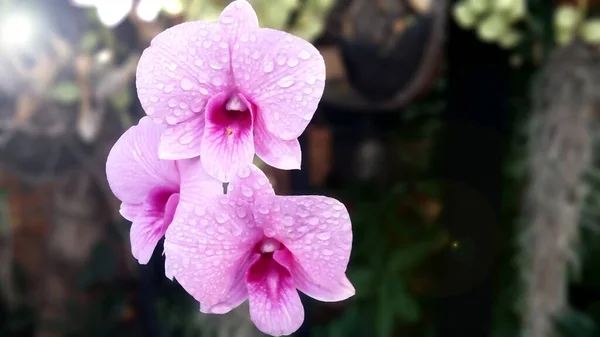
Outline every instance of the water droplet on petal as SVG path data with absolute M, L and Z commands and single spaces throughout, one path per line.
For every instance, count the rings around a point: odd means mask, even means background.
M 284 55 L 280 55 L 276 57 L 276 63 L 279 65 L 284 65 L 287 59 Z
M 211 226 L 206 226 L 205 230 L 207 234 L 211 235 L 215 234 L 215 229 Z
M 287 61 L 287 65 L 290 67 L 295 67 L 299 64 L 299 60 L 296 58 L 293 57 L 291 58 Z
M 282 77 L 277 83 L 280 87 L 285 88 L 287 88 L 293 85 L 294 84 L 294 80 L 290 77 L 288 76 L 284 76 L 286 77 Z
M 221 22 L 225 24 L 229 24 L 234 22 L 234 18 L 230 16 L 222 16 L 220 19 Z
M 203 61 L 200 59 L 196 59 L 194 62 L 195 65 L 199 67 L 203 65 Z
M 311 55 L 308 51 L 304 50 L 302 50 L 298 55 L 301 59 L 306 60 L 308 60 L 309 59 Z
M 329 232 L 324 232 L 317 234 L 317 238 L 323 241 L 329 240 L 331 236 L 331 233 Z
M 263 70 L 265 73 L 269 73 L 273 71 L 274 69 L 274 62 L 270 60 L 268 60 L 265 64 Z
M 191 90 L 193 87 L 193 82 L 189 79 L 184 77 L 184 78 L 181 80 L 180 85 L 182 89 L 188 91 L 186 90 Z
M 307 220 L 307 223 L 313 226 L 317 225 L 319 223 L 319 219 L 316 217 L 312 217 Z
M 215 219 L 218 223 L 222 224 L 226 222 L 229 218 L 229 216 L 225 213 L 219 212 L 215 214 Z
M 247 212 L 245 208 L 241 207 L 237 207 L 239 208 L 236 208 L 236 215 L 241 219 L 246 217 L 247 216 Z
M 223 83 L 223 79 L 220 77 L 217 76 L 212 78 L 211 83 L 216 86 L 221 86 Z
M 178 120 L 176 116 L 174 115 L 168 115 L 165 117 L 165 121 L 170 125 L 174 125 L 177 124 Z
M 213 61 L 213 62 L 210 63 L 210 67 L 215 70 L 218 70 L 223 69 L 223 65 Z
M 242 189 L 242 193 L 244 196 L 249 198 L 253 196 L 253 192 L 252 189 L 248 188 L 247 186 L 243 186 Z
M 199 91 L 202 95 L 207 95 L 209 92 L 206 88 L 201 87 L 200 86 Z
M 265 228 L 264 231 L 264 235 L 268 237 L 272 237 L 275 236 L 276 232 L 274 229 L 269 227 L 270 228 Z
M 238 171 L 238 176 L 241 178 L 245 178 L 249 177 L 250 173 L 250 168 L 247 166 Z

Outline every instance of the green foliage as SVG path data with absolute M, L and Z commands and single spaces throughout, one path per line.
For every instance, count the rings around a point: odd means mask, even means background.
M 423 276 L 430 279 L 427 261 L 446 242 L 444 232 L 436 224 L 428 225 L 416 215 L 418 206 L 413 200 L 415 193 L 424 193 L 429 197 L 436 198 L 439 187 L 428 181 L 423 183 L 399 184 L 389 189 L 381 189 L 355 184 L 348 186 L 338 197 L 348 204 L 354 205 L 350 209 L 355 239 L 353 251 L 347 276 L 356 288 L 356 296 L 346 302 L 346 306 L 341 315 L 331 322 L 326 328 L 314 330 L 313 336 L 364 336 L 389 337 L 406 333 L 420 331 L 417 335 L 423 335 L 427 329 L 423 312 L 427 307 L 427 298 L 416 293 L 413 285 L 415 278 Z M 397 210 L 404 208 L 408 209 L 406 214 Z
M 74 103 L 78 101 L 81 95 L 81 91 L 78 85 L 74 82 L 70 82 L 64 81 L 66 82 L 60 82 L 55 85 L 51 93 L 51 97 L 58 102 L 62 104 L 70 104 Z

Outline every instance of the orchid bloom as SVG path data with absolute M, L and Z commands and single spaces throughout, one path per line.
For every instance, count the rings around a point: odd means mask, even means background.
M 255 153 L 267 164 L 282 169 L 300 169 L 301 150 L 297 139 L 312 118 L 323 93 L 325 76 L 324 59 L 313 45 L 286 32 L 259 27 L 256 15 L 250 4 L 244 0 L 235 0 L 224 9 L 217 22 L 201 21 L 183 23 L 168 29 L 156 36 L 141 57 L 137 70 L 136 81 L 139 99 L 147 115 L 157 122 L 168 124 L 160 139 L 159 158 L 174 160 L 199 157 L 204 168 L 211 176 L 227 183 L 240 168 L 251 163 Z
M 193 179 L 182 176 L 180 204 L 175 213 L 173 222 L 166 232 L 164 246 L 166 259 L 165 268 L 168 277 L 176 279 L 186 291 L 199 301 L 201 312 L 221 314 L 228 312 L 248 299 L 251 319 L 262 332 L 275 336 L 291 334 L 300 327 L 304 319 L 304 311 L 299 297 L 298 290 L 318 300 L 331 302 L 344 300 L 353 295 L 355 290 L 345 275 L 352 244 L 351 222 L 346 208 L 337 200 L 322 196 L 276 196 L 264 173 L 254 165 L 243 167 L 229 185 L 227 194 L 214 197 L 209 201 L 197 201 L 199 188 Z
M 113 147 L 108 156 L 106 167 L 107 178 L 111 189 L 117 198 L 122 201 L 120 212 L 124 218 L 132 222 L 130 237 L 133 256 L 142 264 L 146 264 L 151 257 L 157 243 L 163 236 L 173 217 L 180 198 L 181 174 L 185 174 L 188 179 L 193 179 L 196 187 L 200 187 L 202 191 L 194 191 L 206 197 L 222 193 L 222 184 L 204 173 L 198 160 L 190 160 L 178 162 L 158 160 L 158 141 L 164 126 L 153 123 L 147 116 L 140 120 L 139 124 L 128 129 L 120 138 Z

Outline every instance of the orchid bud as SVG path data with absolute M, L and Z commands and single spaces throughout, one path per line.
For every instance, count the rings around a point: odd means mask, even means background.
M 505 33 L 508 28 L 507 20 L 502 16 L 497 14 L 495 14 L 488 17 L 480 23 L 477 28 L 477 32 L 480 39 L 486 42 L 492 42 L 496 41 Z
M 460 27 L 464 29 L 469 29 L 473 27 L 476 22 L 476 15 L 472 11 L 469 6 L 464 3 L 459 3 L 454 6 L 453 11 L 453 16 L 455 20 Z

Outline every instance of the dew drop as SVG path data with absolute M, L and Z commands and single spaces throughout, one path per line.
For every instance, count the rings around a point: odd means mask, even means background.
M 202 95 L 207 95 L 209 93 L 207 89 L 202 87 L 201 88 L 200 86 L 199 91 Z
M 319 240 L 325 241 L 330 239 L 331 235 L 331 233 L 329 232 L 323 232 L 316 235 Z
M 204 62 L 202 60 L 198 59 L 197 58 L 194 62 L 195 65 L 199 67 L 203 66 Z
M 186 90 L 191 90 L 193 87 L 193 82 L 189 79 L 184 77 L 184 78 L 181 80 L 180 85 L 182 89 L 188 91 Z
M 277 83 L 280 87 L 285 88 L 287 88 L 293 85 L 294 84 L 294 80 L 290 77 L 288 76 L 284 76 L 286 77 L 282 77 Z
M 284 65 L 287 59 L 284 55 L 280 55 L 276 57 L 276 63 L 279 65 Z
M 242 189 L 242 193 L 244 196 L 249 198 L 253 196 L 253 190 L 245 186 L 243 186 Z
M 229 24 L 234 22 L 234 18 L 230 16 L 222 16 L 220 21 L 225 24 Z
M 296 58 L 293 57 L 291 58 L 287 61 L 287 65 L 290 67 L 295 67 L 299 64 L 299 60 Z
M 216 62 L 211 62 L 210 65 L 211 68 L 215 70 L 219 70 L 223 69 L 223 65 Z
M 274 69 L 274 62 L 270 60 L 265 63 L 263 70 L 265 73 L 269 73 L 273 71 Z
M 307 220 L 307 222 L 308 224 L 314 226 L 318 224 L 319 223 L 319 219 L 316 217 L 312 217 Z
M 301 59 L 306 60 L 308 60 L 309 59 L 311 55 L 308 51 L 304 50 L 302 50 L 298 55 Z
M 179 138 L 179 142 L 182 144 L 187 144 L 191 143 L 194 138 L 193 134 L 188 132 L 189 133 L 186 133 Z
M 216 86 L 221 86 L 223 83 L 223 79 L 217 76 L 216 76 L 211 79 L 211 83 Z
M 242 207 L 238 207 L 236 210 L 236 215 L 240 218 L 242 219 L 246 217 L 247 216 L 247 212 L 245 208 Z
M 178 118 L 176 116 L 172 115 L 168 115 L 165 117 L 165 121 L 170 125 L 174 125 L 177 124 L 178 120 Z
M 249 177 L 250 173 L 250 168 L 247 166 L 246 166 L 238 171 L 238 176 L 241 178 L 245 178 Z
M 207 234 L 211 235 L 215 234 L 215 229 L 211 226 L 206 226 L 205 230 Z
M 225 213 L 220 212 L 215 214 L 215 219 L 218 223 L 222 224 L 226 222 L 229 218 L 229 216 Z

